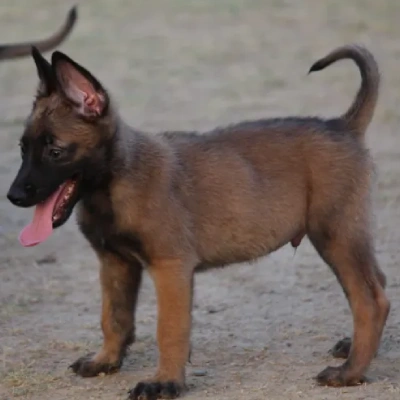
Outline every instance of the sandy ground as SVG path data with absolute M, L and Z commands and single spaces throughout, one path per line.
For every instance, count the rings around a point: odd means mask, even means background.
M 377 164 L 377 189 L 374 194 L 378 258 L 388 278 L 388 291 L 392 308 L 379 353 L 368 374 L 373 383 L 353 388 L 337 389 L 316 387 L 312 378 L 327 365 L 338 365 L 326 352 L 342 335 L 351 333 L 352 325 L 350 312 L 338 283 L 306 240 L 295 255 L 289 245 L 254 265 L 239 265 L 201 275 L 197 277 L 194 316 L 192 365 L 188 366 L 189 399 L 371 399 L 398 399 L 400 395 L 400 281 L 398 245 L 400 240 L 400 134 L 400 73 L 400 4 L 393 0 L 310 0 L 304 1 L 268 0 L 180 0 L 162 1 L 98 0 L 81 2 L 79 25 L 62 49 L 94 72 L 113 93 L 126 119 L 137 127 L 154 131 L 165 129 L 205 129 L 242 119 L 292 114 L 334 115 L 347 109 L 359 83 L 358 72 L 352 64 L 344 62 L 307 78 L 306 73 L 312 62 L 337 45 L 355 41 L 364 43 L 375 53 L 382 69 L 383 83 L 379 106 L 367 137 Z M 30 218 L 32 211 L 16 209 L 4 197 L 20 163 L 17 141 L 30 106 L 36 83 L 35 67 L 30 59 L 0 64 L 1 99 L 0 104 L 0 349 L 0 399 L 125 399 L 127 390 L 139 380 L 152 374 L 157 358 L 155 339 L 155 298 L 151 281 L 146 278 L 139 304 L 137 342 L 132 347 L 120 373 L 113 376 L 84 379 L 73 376 L 66 367 L 79 356 L 97 349 L 102 341 L 99 323 L 100 301 L 97 261 L 78 231 L 73 218 L 45 244 L 29 250 L 21 247 L 17 240 L 18 231 Z M 3 0 L 0 5 L 1 41 L 9 41 L 39 37 L 57 28 L 69 6 L 68 2 L 49 0 Z

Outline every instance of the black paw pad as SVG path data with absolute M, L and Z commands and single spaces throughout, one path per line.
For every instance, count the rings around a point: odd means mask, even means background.
M 342 378 L 341 369 L 340 367 L 327 367 L 317 375 L 316 380 L 319 385 L 326 386 L 331 386 L 336 387 L 345 386 L 344 381 Z
M 117 372 L 121 366 L 120 362 L 112 364 L 110 363 L 100 363 L 93 361 L 94 354 L 92 353 L 80 358 L 68 367 L 74 372 L 74 373 L 83 377 L 92 377 L 97 376 L 101 373 L 107 374 L 111 374 Z
M 337 342 L 333 348 L 329 351 L 332 356 L 336 358 L 342 358 L 347 359 L 349 355 L 351 347 L 352 341 L 351 343 L 351 338 L 347 337 Z
M 352 375 L 344 373 L 346 370 L 342 367 L 328 367 L 321 371 L 316 378 L 316 380 L 319 385 L 326 386 L 336 387 L 353 386 L 368 382 L 366 378 L 362 376 L 358 378 L 350 377 Z
M 146 400 L 169 399 L 174 399 L 180 396 L 182 392 L 182 386 L 178 383 L 173 381 L 169 381 L 163 382 L 153 381 L 155 382 L 139 382 L 134 389 L 129 391 L 129 400 Z

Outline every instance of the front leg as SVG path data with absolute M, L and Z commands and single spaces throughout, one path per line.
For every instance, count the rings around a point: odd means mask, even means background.
M 91 377 L 103 373 L 109 374 L 118 371 L 122 363 L 127 348 L 134 340 L 135 331 L 134 324 L 134 314 L 141 281 L 142 271 L 142 267 L 139 262 L 135 263 L 126 263 L 117 256 L 110 253 L 97 253 L 101 262 L 100 276 L 102 291 L 102 314 L 101 323 L 104 339 L 102 349 L 96 354 L 89 354 L 76 360 L 70 367 L 75 373 L 84 377 Z
M 136 400 L 154 400 L 159 398 L 170 399 L 178 397 L 185 388 L 185 365 L 188 360 L 190 348 L 191 314 L 193 287 L 193 268 L 179 261 L 175 262 L 160 262 L 151 266 L 150 271 L 156 289 L 158 309 L 158 315 L 157 338 L 159 350 L 159 362 L 157 372 L 153 378 L 139 383 L 129 393 L 129 398 Z

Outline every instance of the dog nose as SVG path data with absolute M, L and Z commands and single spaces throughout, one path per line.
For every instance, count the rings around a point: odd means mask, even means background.
M 13 204 L 17 206 L 20 206 L 25 198 L 25 196 L 20 193 L 13 191 L 9 191 L 7 195 L 8 200 Z
M 8 200 L 13 204 L 17 206 L 23 206 L 24 204 L 28 199 L 29 198 L 34 195 L 36 191 L 34 187 L 28 184 L 23 186 L 23 188 L 17 187 L 11 187 L 7 195 Z
M 19 183 L 11 185 L 11 186 L 7 195 L 8 200 L 13 204 L 17 206 L 25 207 L 27 203 L 31 201 L 35 196 L 37 194 L 37 190 L 35 186 L 29 183 Z

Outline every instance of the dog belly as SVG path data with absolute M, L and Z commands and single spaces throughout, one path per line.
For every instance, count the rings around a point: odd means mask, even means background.
M 263 224 L 253 226 L 252 229 L 225 229 L 221 228 L 217 234 L 205 240 L 200 240 L 200 253 L 202 262 L 199 268 L 200 270 L 214 267 L 223 266 L 230 264 L 253 261 L 267 255 L 283 246 L 291 241 L 298 233 L 304 229 L 304 224 L 299 221 L 295 221 L 296 223 L 289 221 L 283 221 L 275 226 L 261 225 Z

